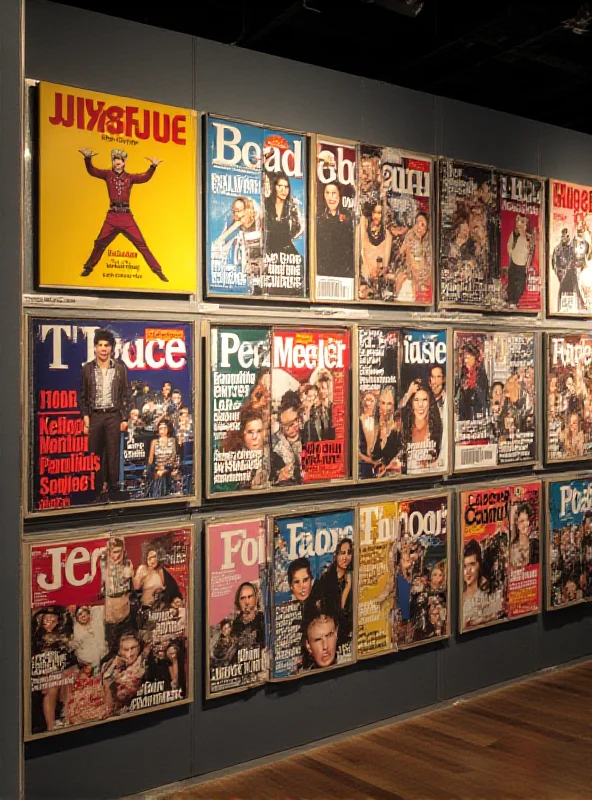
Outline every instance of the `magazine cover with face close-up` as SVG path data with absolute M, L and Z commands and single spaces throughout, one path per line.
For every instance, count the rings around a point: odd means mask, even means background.
M 358 429 L 357 478 L 362 481 L 446 472 L 448 464 L 448 404 L 446 384 L 447 354 L 447 330 L 428 330 L 388 327 L 378 324 L 372 327 L 358 326 Z
M 279 680 L 299 677 L 310 672 L 324 670 L 351 663 L 355 660 L 354 635 L 354 615 L 357 597 L 354 557 L 356 551 L 355 512 L 348 510 L 275 518 L 273 525 L 273 554 L 272 593 L 273 601 L 271 646 L 273 658 L 272 680 Z
M 459 632 L 463 633 L 473 629 L 540 612 L 542 584 L 540 560 L 541 488 L 540 480 L 502 485 L 477 487 L 459 494 L 460 516 L 460 555 L 461 569 L 460 582 Z

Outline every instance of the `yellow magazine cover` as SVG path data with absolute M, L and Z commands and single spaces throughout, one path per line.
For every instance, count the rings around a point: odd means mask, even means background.
M 197 115 L 195 111 L 49 83 L 41 81 L 39 103 L 39 286 L 71 289 L 133 291 L 186 294 L 196 292 L 197 269 L 196 248 L 196 189 Z

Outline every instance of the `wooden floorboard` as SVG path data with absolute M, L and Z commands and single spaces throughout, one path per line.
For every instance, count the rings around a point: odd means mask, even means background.
M 592 800 L 592 662 L 587 662 L 404 721 L 390 725 L 232 776 L 159 796 L 164 800 L 359 800 Z

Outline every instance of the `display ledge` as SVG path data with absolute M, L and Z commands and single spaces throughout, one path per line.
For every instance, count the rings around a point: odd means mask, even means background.
M 378 321 L 391 324 L 423 324 L 458 325 L 476 324 L 482 326 L 492 326 L 494 317 L 487 313 L 444 310 L 416 311 L 384 307 L 356 308 L 315 305 L 301 307 L 287 306 L 280 303 L 274 306 L 200 302 L 194 294 L 183 299 L 168 297 L 152 297 L 148 295 L 129 295 L 110 293 L 103 295 L 57 294 L 37 292 L 25 292 L 22 296 L 22 304 L 24 308 L 109 310 L 189 314 L 209 317 L 276 320 L 285 325 L 284 312 L 289 312 L 291 319 L 316 320 L 322 319 L 351 321 L 360 320 Z M 527 329 L 582 332 L 582 319 L 539 318 L 531 316 L 506 316 L 495 329 L 509 330 L 516 329 Z

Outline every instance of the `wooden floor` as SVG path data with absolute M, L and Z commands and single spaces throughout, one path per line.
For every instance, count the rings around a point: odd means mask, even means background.
M 313 750 L 309 752 L 165 796 L 169 800 L 270 800 L 397 800 L 401 798 L 449 800 L 529 800 L 533 799 L 573 800 L 592 797 L 592 661 L 502 689 L 478 698 Z

